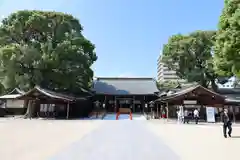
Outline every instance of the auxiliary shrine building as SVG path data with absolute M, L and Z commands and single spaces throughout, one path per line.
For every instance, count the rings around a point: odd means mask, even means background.
M 116 112 L 120 108 L 131 108 L 132 112 L 135 113 L 141 113 L 145 111 L 143 110 L 147 109 L 146 105 L 149 105 L 149 102 L 156 100 L 158 97 L 158 89 L 156 85 L 156 81 L 152 78 L 110 78 L 98 77 L 94 82 L 94 84 L 93 89 L 95 93 L 94 100 L 99 102 L 103 105 L 107 112 Z

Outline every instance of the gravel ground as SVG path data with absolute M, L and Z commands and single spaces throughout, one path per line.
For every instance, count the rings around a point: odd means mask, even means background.
M 179 160 L 179 158 L 159 137 L 150 132 L 146 126 L 147 121 L 105 121 L 104 126 L 96 130 L 82 139 L 76 142 L 55 156 L 49 160 L 64 160 L 68 159 L 75 160 L 92 160 L 96 159 L 109 160 L 168 160 Z
M 233 159 L 238 159 L 239 154 L 240 138 L 240 128 L 237 126 L 233 126 L 233 131 L 232 138 L 223 138 L 222 129 L 222 125 L 198 125 L 176 124 L 170 124 L 162 122 L 152 121 L 148 121 L 149 126 L 151 131 L 160 138 L 183 160 L 193 160 L 214 159 L 218 160 Z
M 101 125 L 101 121 L 67 121 L 55 120 L 57 121 L 49 120 L 25 120 L 19 119 L 17 120 L 5 120 L 0 123 L 0 154 L 1 160 L 42 160 L 47 159 L 58 152 L 65 147 L 77 141 Z
M 1 159 L 6 160 L 80 160 L 91 160 L 96 159 L 113 160 L 147 160 L 192 160 L 213 159 L 224 160 L 228 158 L 237 159 L 238 155 L 238 148 L 240 144 L 240 127 L 233 127 L 233 138 L 223 138 L 222 133 L 222 128 L 218 125 L 193 125 L 171 124 L 161 121 L 105 121 L 97 120 L 93 121 L 83 120 L 72 120 L 67 121 L 57 120 L 31 120 L 13 119 L 0 122 L 0 151 Z

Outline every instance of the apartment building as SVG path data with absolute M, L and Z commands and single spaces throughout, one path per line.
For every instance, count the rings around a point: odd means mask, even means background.
M 187 83 L 186 80 L 182 79 L 181 79 L 177 76 L 175 71 L 168 69 L 161 60 L 162 60 L 162 56 L 160 55 L 157 61 L 157 80 L 160 81 L 178 81 L 178 82 L 186 84 Z M 236 83 L 236 76 L 235 78 L 234 76 L 230 78 L 227 82 L 223 84 L 217 83 L 218 87 L 221 88 L 234 88 L 235 86 L 234 84 Z M 240 85 L 236 86 L 238 87 L 240 86 Z
M 157 77 L 158 81 L 179 81 L 181 83 L 187 82 L 185 80 L 181 79 L 177 76 L 175 71 L 168 69 L 164 63 L 162 63 L 162 56 L 160 55 L 157 61 Z

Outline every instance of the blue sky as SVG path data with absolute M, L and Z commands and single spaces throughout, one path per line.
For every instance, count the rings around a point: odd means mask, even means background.
M 157 59 L 161 51 L 163 44 L 167 42 L 169 36 L 178 33 L 188 33 L 195 30 L 212 30 L 217 28 L 219 16 L 223 7 L 223 0 L 18 0 L 0 0 L 0 16 L 6 16 L 15 11 L 23 9 L 32 9 L 51 10 L 65 12 L 72 14 L 79 19 L 84 28 L 84 35 L 96 45 L 96 52 L 98 56 L 98 61 L 92 66 L 95 72 L 95 76 L 113 76 L 148 77 L 156 77 L 157 73 Z

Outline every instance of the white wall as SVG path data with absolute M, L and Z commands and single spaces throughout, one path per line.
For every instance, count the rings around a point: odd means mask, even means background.
M 14 100 L 7 100 L 6 103 L 6 108 L 23 108 L 24 106 L 24 100 L 16 100 L 12 99 Z
M 229 81 L 224 84 L 217 84 L 219 88 L 234 88 L 234 84 L 236 81 L 236 77 L 232 77 L 227 80 Z

